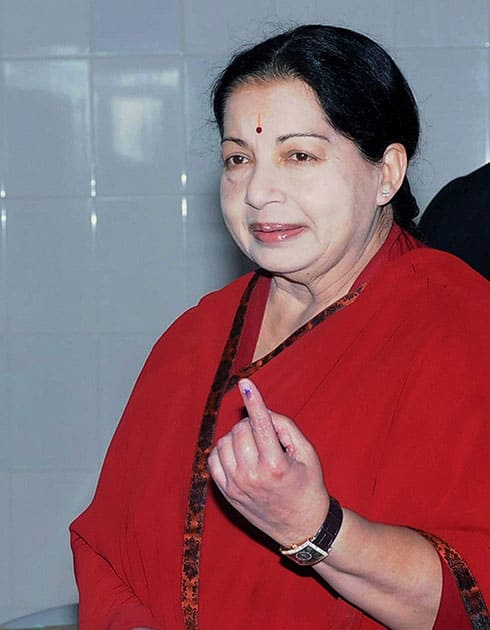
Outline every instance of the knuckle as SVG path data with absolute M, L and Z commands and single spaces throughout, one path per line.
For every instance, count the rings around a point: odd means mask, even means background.
M 225 491 L 228 498 L 234 502 L 242 502 L 245 495 L 240 485 L 235 478 L 227 477 L 225 485 Z
M 255 488 L 259 485 L 260 481 L 260 477 L 256 470 L 247 466 L 238 466 L 234 474 L 233 483 L 237 491 L 243 495 L 247 493 Z
M 256 487 L 260 484 L 261 480 L 261 476 L 258 469 L 250 469 L 250 468 L 243 472 L 243 485 L 247 487 L 252 488 Z
M 249 429 L 249 422 L 248 418 L 243 418 L 243 419 L 238 422 L 238 423 L 234 425 L 231 431 L 232 435 L 236 436 L 241 434 Z
M 275 481 L 281 480 L 284 476 L 286 472 L 287 468 L 285 464 L 282 460 L 274 460 L 269 463 L 269 474 L 271 478 Z
M 228 435 L 226 435 L 222 437 L 217 441 L 215 449 L 220 452 L 225 448 L 227 444 L 229 439 Z

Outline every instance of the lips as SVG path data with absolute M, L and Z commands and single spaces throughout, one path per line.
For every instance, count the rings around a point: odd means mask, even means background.
M 304 225 L 296 224 L 270 223 L 254 223 L 249 226 L 249 231 L 253 234 L 254 238 L 263 243 L 281 243 L 297 236 L 302 233 L 305 229 Z

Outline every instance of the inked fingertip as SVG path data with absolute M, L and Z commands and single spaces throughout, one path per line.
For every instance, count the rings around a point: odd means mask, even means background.
M 250 383 L 247 381 L 244 381 L 240 382 L 240 388 L 243 395 L 249 400 L 251 399 L 252 395 L 252 389 Z

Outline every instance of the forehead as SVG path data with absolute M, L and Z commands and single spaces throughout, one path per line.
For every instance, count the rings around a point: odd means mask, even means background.
M 280 122 L 286 124 L 290 121 L 302 121 L 310 124 L 314 122 L 320 124 L 328 122 L 326 116 L 313 90 L 306 84 L 298 79 L 285 80 L 255 81 L 240 85 L 233 89 L 226 102 L 224 121 L 225 128 L 231 124 L 247 123 L 248 119 L 256 120 L 258 115 L 264 120 Z

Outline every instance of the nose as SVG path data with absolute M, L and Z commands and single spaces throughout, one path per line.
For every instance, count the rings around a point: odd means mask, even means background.
M 268 165 L 261 165 L 256 163 L 249 176 L 245 193 L 245 203 L 249 206 L 257 210 L 261 209 L 269 203 L 282 202 L 284 194 L 281 188 L 279 175 L 273 167 Z

